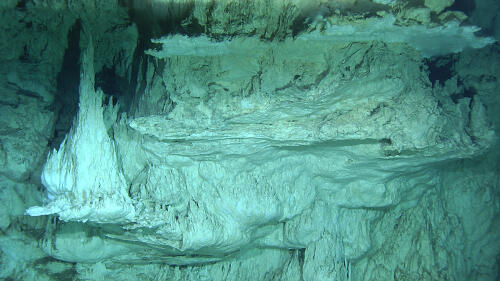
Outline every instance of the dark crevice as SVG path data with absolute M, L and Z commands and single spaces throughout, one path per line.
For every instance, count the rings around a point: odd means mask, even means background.
M 476 89 L 472 87 L 468 87 L 466 88 L 462 88 L 461 92 L 457 93 L 455 93 L 450 96 L 453 102 L 456 104 L 458 103 L 460 99 L 469 98 L 470 98 L 472 102 L 473 97 L 477 94 L 477 93 Z
M 306 16 L 300 16 L 296 18 L 293 20 L 291 27 L 292 32 L 292 36 L 295 37 L 307 29 L 309 25 L 306 21 Z
M 140 97 L 137 93 L 143 93 L 147 86 L 146 76 L 148 67 L 155 67 L 155 71 L 160 71 L 156 68 L 163 66 L 154 58 L 144 54 L 147 49 L 154 49 L 158 47 L 151 43 L 151 38 L 159 38 L 171 34 L 182 34 L 190 36 L 197 36 L 205 32 L 205 27 L 199 24 L 197 20 L 192 14 L 194 3 L 163 2 L 143 0 L 119 0 L 119 4 L 127 9 L 130 19 L 137 26 L 138 32 L 138 39 L 136 48 L 133 57 L 130 80 L 126 84 L 124 81 L 112 82 L 113 72 L 105 70 L 106 73 L 102 73 L 105 84 L 100 85 L 106 94 L 111 94 L 121 88 L 120 98 L 126 100 L 124 108 L 119 108 L 132 116 L 134 113 L 134 108 Z M 149 64 L 157 63 L 153 66 Z M 111 82 L 105 82 L 107 80 Z
M 299 280 L 301 281 L 305 280 L 303 278 L 303 271 L 305 255 L 305 249 L 298 249 L 298 258 L 300 273 L 300 278 Z
M 20 2 L 19 0 L 16 6 L 17 9 L 26 9 L 27 4 L 28 0 L 21 0 Z
M 425 62 L 427 66 L 429 80 L 434 86 L 437 82 L 442 85 L 444 82 L 451 78 L 454 74 L 453 68 L 454 66 L 454 60 L 453 56 L 446 56 L 442 57 L 427 59 Z
M 81 21 L 77 19 L 68 33 L 67 37 L 68 45 L 65 54 L 64 54 L 62 67 L 57 77 L 57 87 L 56 96 L 52 108 L 58 115 L 55 125 L 55 129 L 52 137 L 49 141 L 49 146 L 52 148 L 58 148 L 64 137 L 70 129 L 73 120 L 77 113 L 78 107 L 78 99 L 80 80 L 80 49 L 79 45 L 81 28 Z
M 190 17 L 182 23 L 184 33 L 187 34 L 189 34 L 191 36 L 199 36 L 203 34 L 204 32 L 204 27 L 201 25 L 199 23 L 197 19 L 193 17 Z
M 181 33 L 182 34 L 186 34 L 186 31 L 183 25 L 183 23 L 187 21 L 192 9 L 191 5 L 182 4 L 176 3 L 178 4 L 172 4 L 166 5 L 162 7 L 157 10 L 158 12 L 154 14 L 154 18 L 156 18 L 159 28 L 161 32 L 161 35 Z
M 131 102 L 131 97 L 130 84 L 127 79 L 116 74 L 115 68 L 109 68 L 105 66 L 100 72 L 96 73 L 95 80 L 95 89 L 101 89 L 106 95 L 106 99 L 104 102 L 106 105 L 109 101 L 109 98 L 112 97 L 113 105 L 116 105 L 118 101 L 120 105 L 120 112 L 128 110 Z
M 470 0 L 455 0 L 453 4 L 445 10 L 448 11 L 460 11 L 464 13 L 468 16 L 472 16 L 471 15 L 475 8 L 475 2 Z
M 147 58 L 144 54 L 144 52 L 148 47 L 150 43 L 148 39 L 139 33 L 138 43 L 133 56 L 131 76 L 130 82 L 129 93 L 132 99 L 131 103 L 131 107 L 133 107 L 137 101 L 138 97 L 136 94 L 136 88 L 139 93 L 143 91 L 145 87 L 144 82 L 141 85 L 141 89 L 138 89 L 139 78 L 139 74 L 142 73 L 142 77 L 141 81 L 145 81 L 144 79 L 146 75 L 147 65 Z
M 131 20 L 137 25 L 139 32 L 139 36 L 150 38 L 156 38 L 172 34 L 198 35 L 202 33 L 204 29 L 192 15 L 194 3 L 179 3 L 174 1 L 168 2 L 137 0 L 120 0 L 119 3 L 123 6 L 127 8 Z

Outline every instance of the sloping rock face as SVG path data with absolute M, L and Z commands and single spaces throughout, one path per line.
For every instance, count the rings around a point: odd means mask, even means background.
M 3 202 L 12 201 L 1 217 L 1 277 L 26 280 L 82 279 L 91 280 L 496 280 L 498 271 L 500 197 L 498 171 L 498 78 L 500 59 L 492 38 L 476 37 L 474 27 L 458 25 L 466 14 L 446 9 L 453 1 L 427 1 L 419 4 L 402 1 L 282 1 L 142 1 L 102 2 L 24 1 L 3 10 L 12 19 L 28 13 L 59 14 L 61 20 L 44 32 L 63 29 L 68 41 L 41 41 L 55 46 L 37 54 L 48 58 L 28 65 L 9 47 L 0 50 L 19 70 L 5 69 L 5 85 L 20 88 L 10 94 L 11 103 L 4 103 L 6 133 L 2 145 Z M 26 135 L 19 149 L 13 144 L 20 130 Z M 31 150 L 38 151 L 32 162 L 26 162 Z M 31 250 L 32 254 L 15 254 L 23 247 Z M 27 34 L 16 46 L 34 36 Z M 15 126 L 20 115 L 27 120 Z M 28 270 L 16 272 L 20 264 Z M 21 81 L 32 76 L 31 83 Z

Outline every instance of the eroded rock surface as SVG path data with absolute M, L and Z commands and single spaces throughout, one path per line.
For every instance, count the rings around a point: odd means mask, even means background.
M 15 46 L 28 46 L 22 51 L 1 46 L 2 59 L 17 68 L 2 66 L 5 101 L 1 104 L 5 131 L 0 148 L 3 202 L 10 202 L 0 215 L 1 277 L 32 280 L 39 271 L 38 281 L 67 277 L 97 280 L 495 280 L 499 266 L 493 262 L 500 247 L 498 236 L 499 191 L 497 133 L 498 46 L 491 46 L 493 39 L 475 36 L 476 28 L 457 24 L 467 17 L 462 12 L 445 10 L 454 1 L 430 1 L 409 5 L 404 1 L 300 1 L 123 1 L 67 3 L 60 1 L 26 1 L 6 5 L 2 13 L 14 19 L 25 13 L 60 14 L 47 28 L 51 34 L 60 27 L 68 36 L 67 41 L 40 40 L 40 46 L 55 45 L 48 51 L 18 40 Z M 22 247 L 32 250 L 32 255 L 13 254 Z M 16 272 L 19 265 L 29 270 Z M 34 37 L 26 33 L 24 42 Z

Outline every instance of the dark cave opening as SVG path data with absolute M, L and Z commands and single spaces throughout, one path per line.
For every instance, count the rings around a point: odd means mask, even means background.
M 80 82 L 80 34 L 82 27 L 80 19 L 77 19 L 67 34 L 67 39 L 68 45 L 63 58 L 63 63 L 60 71 L 57 77 L 57 89 L 53 107 L 58 116 L 56 121 L 53 135 L 49 142 L 50 148 L 58 148 L 64 137 L 70 129 L 78 110 L 78 98 Z
M 120 0 L 119 3 L 122 6 L 127 8 L 130 18 L 138 27 L 140 36 L 148 38 L 148 41 L 152 38 L 164 36 L 171 34 L 183 34 L 191 36 L 198 36 L 205 32 L 204 27 L 199 24 L 196 18 L 192 17 L 192 12 L 194 8 L 194 3 L 178 3 L 173 1 L 169 2 L 164 2 L 144 0 Z
M 103 91 L 106 96 L 103 104 L 109 103 L 109 99 L 112 98 L 113 105 L 120 104 L 119 112 L 125 112 L 129 109 L 132 98 L 131 99 L 132 93 L 130 90 L 131 85 L 129 81 L 124 77 L 117 75 L 114 67 L 110 68 L 105 66 L 95 75 L 95 90 L 100 89 Z
M 140 93 L 144 92 L 146 85 L 146 75 L 148 66 L 153 60 L 144 54 L 145 50 L 158 48 L 157 46 L 151 43 L 151 38 L 157 38 L 171 34 L 182 34 L 190 36 L 198 36 L 206 32 L 206 27 L 199 24 L 198 20 L 192 16 L 194 7 L 194 3 L 176 3 L 172 2 L 164 3 L 147 0 L 119 0 L 118 3 L 127 9 L 131 21 L 135 23 L 137 27 L 139 35 L 136 48 L 133 56 L 131 76 L 128 83 L 127 102 L 119 109 L 134 115 L 130 110 L 140 97 L 136 95 L 136 91 Z M 110 77 L 109 71 L 105 70 L 101 75 Z M 103 90 L 106 94 L 110 94 L 106 90 L 104 85 Z M 98 81 L 100 77 L 96 77 Z
M 22 0 L 20 1 L 16 4 L 16 8 L 19 9 L 26 9 L 27 1 L 28 0 Z
M 475 4 L 474 1 L 468 0 L 455 0 L 453 4 L 445 10 L 450 11 L 460 11 L 464 13 L 468 16 L 470 16 L 475 8 Z
M 455 61 L 453 56 L 446 56 L 442 57 L 432 58 L 425 60 L 427 68 L 429 80 L 433 86 L 437 83 L 443 85 L 444 82 L 451 78 L 454 74 L 453 68 L 454 66 L 454 61 Z
M 458 103 L 460 99 L 466 98 L 470 98 L 472 100 L 473 97 L 477 94 L 477 90 L 475 88 L 471 87 L 465 87 L 463 81 L 460 79 L 457 80 L 457 85 L 461 91 L 457 93 L 455 93 L 450 96 L 453 102 L 456 104 Z

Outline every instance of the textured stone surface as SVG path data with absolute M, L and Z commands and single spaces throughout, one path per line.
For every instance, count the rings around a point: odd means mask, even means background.
M 116 109 L 110 105 L 101 107 L 102 94 L 93 90 L 91 58 L 85 56 L 80 92 L 80 111 L 74 128 L 59 150 L 50 155 L 41 177 L 51 200 L 48 206 L 28 209 L 30 215 L 58 214 L 62 220 L 122 224 L 123 232 L 93 238 L 86 243 L 86 249 L 96 249 L 76 258 L 47 243 L 48 251 L 65 260 L 95 262 L 109 259 L 135 263 L 145 258 L 176 264 L 202 263 L 227 259 L 236 251 L 256 247 L 304 250 L 305 278 L 312 280 L 315 273 L 331 279 L 351 265 L 342 259 L 353 260 L 366 254 L 372 247 L 366 225 L 381 216 L 377 211 L 358 216 L 356 212 L 342 209 L 383 208 L 417 203 L 426 192 L 438 183 L 438 175 L 433 167 L 443 162 L 473 156 L 491 145 L 492 135 L 480 100 L 440 103 L 421 68 L 417 52 L 379 43 L 333 44 L 327 41 L 307 42 L 299 40 L 266 45 L 245 56 L 239 65 L 240 52 L 227 54 L 211 53 L 201 56 L 190 54 L 166 59 L 165 71 L 161 78 L 174 105 L 162 114 L 133 118 L 122 117 L 115 125 Z M 141 253 L 140 247 L 129 241 L 139 242 L 145 246 L 164 247 L 162 252 Z M 339 270 L 323 268 L 324 260 L 333 259 L 339 262 Z M 70 243 L 71 239 L 61 233 L 55 235 L 55 245 Z M 339 243 L 338 252 L 323 252 L 324 244 Z M 310 222 L 311 227 L 293 222 L 297 219 Z M 239 71 L 226 71 L 232 66 Z M 315 208 L 318 200 L 325 202 Z M 247 84 L 257 81 L 250 89 Z M 136 249 L 131 254 L 126 248 Z
M 5 40 L 0 43 L 1 73 L 0 204 L 0 278 L 19 280 L 323 280 L 495 280 L 499 271 L 495 259 L 500 247 L 498 145 L 498 47 L 460 51 L 489 43 L 473 35 L 474 29 L 446 23 L 464 16 L 450 11 L 436 16 L 440 1 L 408 4 L 404 1 L 123 1 L 25 1 L 17 9 L 1 9 Z M 171 34 L 155 42 L 164 43 L 163 50 L 149 40 Z M 72 124 L 60 147 L 61 133 Z M 75 111 L 64 110 L 74 98 Z M 443 39 L 462 38 L 460 45 Z M 432 55 L 460 53 L 439 58 Z
M 429 7 L 433 12 L 439 13 L 445 9 L 446 8 L 450 6 L 454 3 L 454 0 L 425 0 L 424 2 L 425 6 Z

